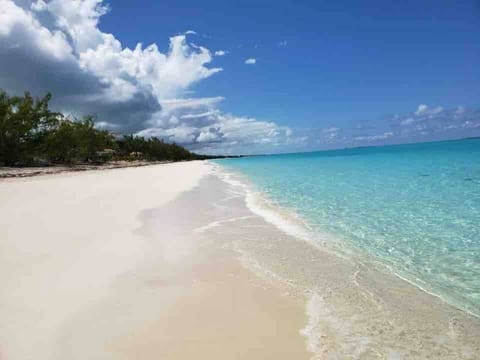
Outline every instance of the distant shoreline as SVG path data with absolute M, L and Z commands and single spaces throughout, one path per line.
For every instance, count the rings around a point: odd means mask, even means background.
M 173 163 L 173 161 L 146 161 L 140 160 L 138 161 L 118 161 L 101 164 L 83 164 L 67 166 L 65 165 L 40 166 L 24 167 L 0 167 L 0 181 L 8 179 L 19 178 L 25 178 L 39 176 L 63 174 L 64 173 L 89 171 L 94 170 L 103 170 L 136 167 Z
M 188 160 L 179 160 L 175 161 L 171 160 L 160 160 L 156 161 L 140 160 L 120 160 L 97 164 L 91 164 L 87 163 L 83 164 L 63 165 L 64 164 L 37 166 L 15 166 L 11 167 L 5 166 L 0 166 L 0 181 L 5 179 L 20 178 L 49 175 L 54 175 L 63 173 L 84 171 L 116 169 L 120 168 L 139 167 L 154 165 L 174 163 L 176 162 L 199 161 L 218 159 L 235 158 L 239 158 L 246 157 L 246 155 L 215 155 L 213 156 L 206 156 L 203 158 Z

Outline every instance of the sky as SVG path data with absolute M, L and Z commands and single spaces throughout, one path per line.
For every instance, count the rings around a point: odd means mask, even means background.
M 158 1 L 45 0 L 27 1 L 0 0 L 0 88 L 18 94 L 28 90 L 39 96 L 51 91 L 54 109 L 79 117 L 89 113 L 97 115 L 97 126 L 119 133 L 133 133 L 143 136 L 154 136 L 179 143 L 199 153 L 218 154 L 274 153 L 451 139 L 480 135 L 480 0 L 445 1 L 441 0 L 405 1 L 376 0 L 354 1 L 219 1 L 215 0 L 191 1 L 174 0 Z

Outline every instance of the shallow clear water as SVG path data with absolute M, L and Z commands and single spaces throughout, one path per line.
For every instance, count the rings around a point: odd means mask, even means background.
M 257 188 L 276 204 L 300 215 L 317 235 L 332 234 L 331 247 L 346 249 L 375 258 L 390 267 L 393 271 L 424 289 L 439 295 L 447 301 L 480 316 L 480 139 L 463 140 L 417 144 L 255 157 L 219 160 L 221 165 L 244 174 Z

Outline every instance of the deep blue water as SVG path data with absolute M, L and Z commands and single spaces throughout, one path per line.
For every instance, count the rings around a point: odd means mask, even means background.
M 454 141 L 351 149 L 307 153 L 261 156 L 217 161 L 222 165 L 245 175 L 255 187 L 277 205 L 295 212 L 305 220 L 316 234 L 331 234 L 337 243 L 333 247 L 342 246 L 381 261 L 400 275 L 425 289 L 441 296 L 448 302 L 476 314 L 480 314 L 480 138 Z

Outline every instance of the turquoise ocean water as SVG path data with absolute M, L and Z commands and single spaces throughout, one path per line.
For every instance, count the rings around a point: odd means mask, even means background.
M 333 249 L 342 249 L 371 258 L 384 264 L 395 273 L 425 290 L 440 296 L 446 301 L 475 315 L 480 315 L 480 139 L 351 149 L 218 160 L 219 164 L 245 176 L 253 186 L 275 205 L 293 212 L 302 218 L 314 234 L 323 239 L 327 233 Z

